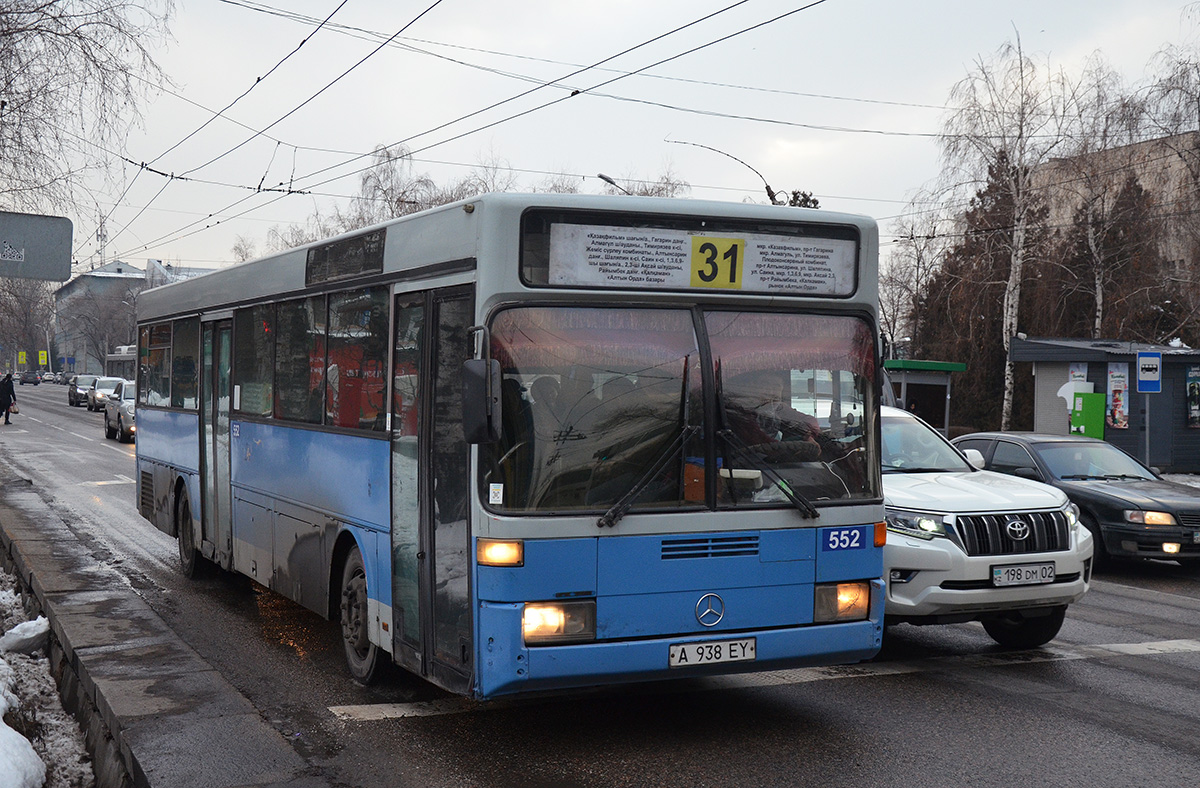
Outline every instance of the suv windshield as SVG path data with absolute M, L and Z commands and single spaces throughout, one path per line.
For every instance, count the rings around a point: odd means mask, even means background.
M 502 438 L 481 450 L 483 495 L 493 508 L 511 512 L 605 511 L 622 502 L 634 509 L 764 506 L 791 507 L 788 491 L 813 501 L 880 497 L 878 478 L 866 460 L 877 456 L 863 418 L 872 419 L 874 352 L 869 325 L 857 318 L 712 311 L 702 317 L 690 309 L 563 307 L 511 308 L 497 314 L 491 326 L 491 351 L 502 367 Z M 818 406 L 816 416 L 794 406 L 813 397 L 809 390 L 796 391 L 797 380 L 828 380 L 828 405 Z M 702 370 L 702 338 L 707 334 L 714 368 Z M 761 388 L 775 380 L 781 391 L 764 393 Z
M 881 419 L 882 455 L 882 468 L 884 473 L 898 473 L 946 471 L 963 472 L 972 470 L 959 453 L 936 431 L 917 419 L 904 416 L 885 416 Z

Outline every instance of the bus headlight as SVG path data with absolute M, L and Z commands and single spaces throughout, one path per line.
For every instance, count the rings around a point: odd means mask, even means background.
M 590 641 L 595 639 L 596 625 L 596 606 L 593 600 L 576 602 L 560 603 L 529 603 L 525 605 L 523 619 L 524 642 L 528 645 L 551 644 Z
M 825 623 L 864 620 L 868 618 L 870 609 L 870 584 L 866 581 L 857 581 L 828 584 L 819 584 L 814 587 L 814 610 L 813 619 L 815 623 Z

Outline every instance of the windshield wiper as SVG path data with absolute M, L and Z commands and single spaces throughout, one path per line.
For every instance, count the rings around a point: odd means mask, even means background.
M 739 438 L 731 429 L 723 388 L 723 376 L 721 359 L 717 358 L 715 376 L 717 407 L 717 414 L 720 426 L 715 434 L 723 439 L 728 451 L 722 453 L 722 459 L 732 473 L 733 467 L 729 461 L 729 452 L 739 456 L 755 469 L 768 476 L 801 514 L 807 518 L 818 518 L 821 514 L 808 500 L 792 491 L 790 487 L 768 463 L 760 461 L 746 443 Z M 738 503 L 732 477 L 728 489 L 734 505 Z
M 724 429 L 717 432 L 719 437 L 723 438 L 737 460 L 739 459 L 767 476 L 802 515 L 807 518 L 818 518 L 821 514 L 807 499 L 791 490 L 790 485 L 767 463 L 758 459 L 750 448 L 734 433 L 728 429 Z
M 1110 477 L 1102 476 L 1083 474 L 1071 474 L 1069 475 L 1064 475 L 1058 478 L 1065 480 L 1103 480 Z
M 683 447 L 690 438 L 700 430 L 698 426 L 684 425 L 677 435 L 655 460 L 648 471 L 634 484 L 624 496 L 610 507 L 597 521 L 597 527 L 612 527 L 625 516 L 639 494 L 653 481 L 666 465 Z
M 917 473 L 932 473 L 955 472 L 961 471 L 961 469 L 938 468 L 920 467 L 911 467 L 881 466 L 884 473 L 904 473 L 908 474 Z

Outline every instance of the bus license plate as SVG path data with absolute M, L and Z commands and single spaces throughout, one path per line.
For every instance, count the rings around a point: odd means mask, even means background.
M 669 668 L 682 667 L 730 662 L 751 661 L 756 660 L 756 638 L 734 640 L 670 644 L 669 649 Z
M 993 585 L 997 587 L 1007 586 L 1043 584 L 1053 583 L 1055 579 L 1055 563 L 1043 563 L 1041 564 L 1032 564 L 992 566 L 992 577 Z

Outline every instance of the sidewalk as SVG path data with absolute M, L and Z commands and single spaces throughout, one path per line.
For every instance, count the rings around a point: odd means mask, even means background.
M 98 563 L 27 481 L 10 475 L 0 478 L 0 561 L 14 573 L 51 623 L 50 664 L 65 708 L 79 720 L 95 764 L 98 788 L 201 788 L 251 787 L 323 788 L 326 781 L 307 775 L 307 764 L 278 731 L 265 722 L 242 695 L 166 626 L 115 570 Z

